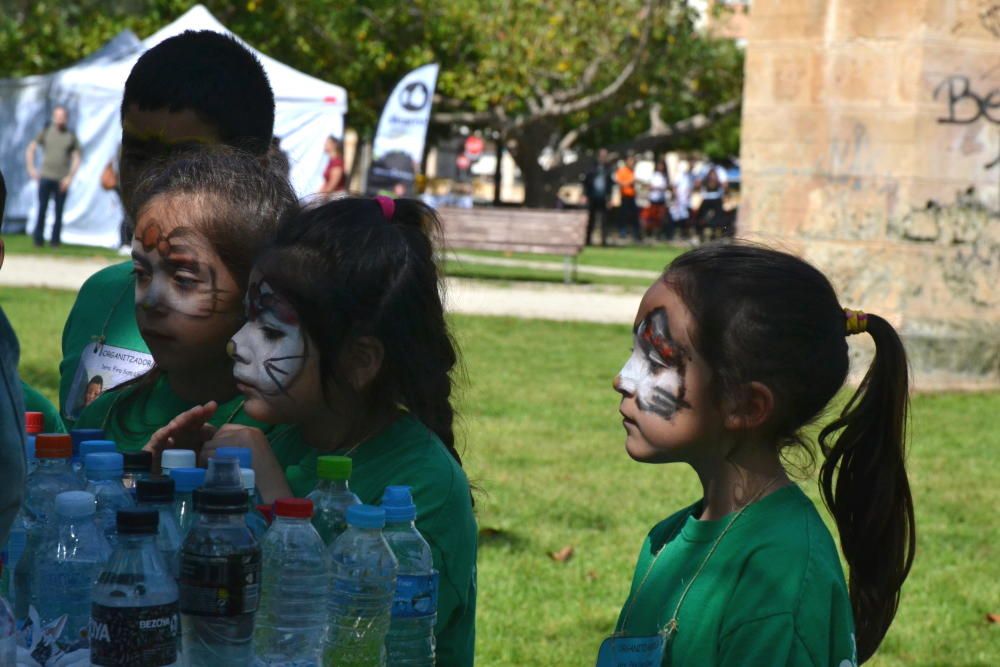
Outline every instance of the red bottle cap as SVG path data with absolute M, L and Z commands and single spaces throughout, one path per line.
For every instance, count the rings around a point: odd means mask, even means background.
M 40 412 L 25 412 L 25 430 L 27 434 L 34 435 L 41 434 L 44 430 L 44 415 Z
M 257 504 L 256 508 L 264 518 L 268 526 L 270 526 L 274 519 L 273 509 L 273 505 L 265 504 Z
M 307 519 L 311 517 L 313 513 L 313 505 L 312 501 L 308 499 L 292 498 L 280 498 L 274 504 L 274 514 L 278 516 L 292 518 L 303 518 Z
M 69 435 L 65 434 L 39 434 L 36 438 L 35 452 L 36 458 L 70 458 L 72 455 L 72 441 Z

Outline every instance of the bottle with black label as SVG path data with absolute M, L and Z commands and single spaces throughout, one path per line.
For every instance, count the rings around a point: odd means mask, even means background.
M 118 544 L 93 590 L 91 617 L 89 629 L 92 665 L 114 667 L 175 667 L 181 664 L 179 656 L 179 591 L 174 579 L 156 544 L 159 516 L 154 508 L 126 508 L 117 511 Z
M 191 665 L 251 665 L 253 661 L 253 643 L 254 623 L 260 595 L 261 548 L 245 522 L 248 493 L 240 488 L 198 488 L 194 492 L 194 504 L 199 517 L 185 539 L 181 554 L 180 575 L 180 606 L 183 639 L 182 646 L 186 661 Z

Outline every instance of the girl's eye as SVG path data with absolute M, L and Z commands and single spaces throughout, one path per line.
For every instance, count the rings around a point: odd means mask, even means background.
M 189 289 L 194 287 L 199 281 L 190 277 L 185 276 L 181 274 L 174 274 L 174 281 L 177 285 L 183 289 Z
M 266 340 L 272 341 L 276 341 L 281 339 L 285 336 L 284 332 L 274 328 L 270 327 L 262 327 L 262 331 Z

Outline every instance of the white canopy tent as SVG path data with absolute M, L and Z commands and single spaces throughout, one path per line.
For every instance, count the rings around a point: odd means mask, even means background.
M 67 198 L 62 238 L 64 242 L 113 247 L 117 245 L 122 212 L 116 194 L 101 189 L 100 173 L 117 151 L 121 135 L 119 110 L 125 81 L 141 53 L 170 37 L 188 30 L 210 30 L 226 34 L 232 34 L 201 5 L 196 5 L 177 20 L 142 41 L 134 52 L 114 60 L 85 61 L 54 74 L 45 92 L 36 86 L 28 89 L 18 84 L 25 79 L 0 81 L 0 127 L 4 127 L 1 147 L 4 173 L 14 169 L 24 174 L 23 149 L 45 123 L 49 112 L 37 110 L 43 96 L 49 110 L 56 104 L 64 104 L 70 111 L 70 125 L 83 145 L 83 161 Z M 276 103 L 275 133 L 291 163 L 291 180 L 300 196 L 306 196 L 318 190 L 326 160 L 323 150 L 325 139 L 328 135 L 343 136 L 348 93 L 342 88 L 302 73 L 259 52 L 244 43 L 260 60 L 272 86 Z M 7 217 L 26 217 L 29 231 L 33 229 L 37 215 L 36 184 L 28 179 L 8 179 L 10 195 Z M 49 225 L 54 220 L 53 207 L 49 206 Z M 19 97 L 11 108 L 8 95 Z

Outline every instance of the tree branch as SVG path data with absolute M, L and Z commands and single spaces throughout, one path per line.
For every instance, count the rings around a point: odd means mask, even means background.
M 666 145 L 671 141 L 679 137 L 695 133 L 710 126 L 723 117 L 739 111 L 741 99 L 734 99 L 716 105 L 704 113 L 671 123 L 665 123 L 657 112 L 656 119 L 651 124 L 650 130 L 629 141 L 608 148 L 612 151 L 621 154 L 631 152 L 656 149 Z
M 630 102 L 622 108 L 618 108 L 603 115 L 585 122 L 577 126 L 565 134 L 559 142 L 556 148 L 561 151 L 568 150 L 583 135 L 592 130 L 607 124 L 616 118 L 620 117 L 623 112 L 627 113 L 631 111 L 643 108 L 647 104 L 644 99 L 640 98 Z
M 449 124 L 486 125 L 499 120 L 497 114 L 492 111 L 454 111 L 450 112 L 432 112 L 431 121 L 436 124 Z

